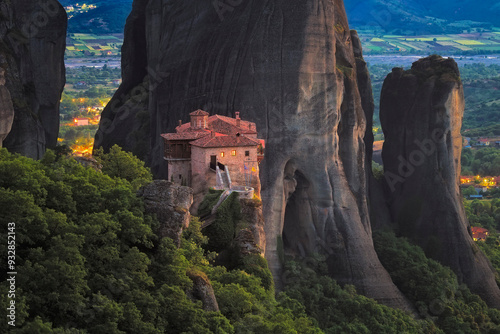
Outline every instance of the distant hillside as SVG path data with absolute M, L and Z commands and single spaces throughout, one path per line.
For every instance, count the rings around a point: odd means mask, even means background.
M 351 27 L 355 29 L 364 29 L 368 27 L 398 34 L 415 34 L 460 33 L 465 30 L 487 28 L 494 26 L 500 26 L 500 2 L 493 0 L 476 1 L 470 0 L 443 0 L 439 1 L 425 0 L 348 0 L 345 4 Z M 98 8 L 88 12 L 76 14 L 69 21 L 69 31 L 73 32 L 105 34 L 112 33 L 122 33 L 126 19 L 131 10 L 132 0 L 88 0 L 85 4 L 95 4 Z M 83 2 L 75 0 L 59 0 L 63 6 L 72 6 Z
M 439 1 L 427 0 L 354 0 L 345 2 L 346 9 L 351 27 L 357 29 L 368 26 L 378 29 L 400 33 L 414 33 L 418 34 L 447 32 L 448 33 L 459 33 L 470 28 L 487 28 L 500 25 L 500 2 L 493 0 L 476 1 L 468 0 L 443 0 Z
M 76 12 L 72 13 L 68 13 L 70 17 L 68 31 L 75 33 L 91 33 L 98 34 L 123 33 L 126 19 L 130 13 L 132 6 L 132 0 L 89 0 L 84 3 L 89 5 L 92 4 L 97 6 L 97 8 L 81 13 Z M 74 6 L 78 3 L 81 4 L 81 1 L 69 0 L 61 0 L 60 2 L 65 6 Z

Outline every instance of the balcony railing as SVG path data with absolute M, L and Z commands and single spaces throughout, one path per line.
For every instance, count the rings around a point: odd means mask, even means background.
M 210 165 L 210 169 L 214 171 L 216 170 L 216 166 L 218 166 L 221 171 L 225 171 L 225 165 L 218 162 L 215 164 L 211 162 Z

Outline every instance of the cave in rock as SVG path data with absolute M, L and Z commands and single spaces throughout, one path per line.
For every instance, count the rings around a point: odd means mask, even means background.
M 310 203 L 310 190 L 311 185 L 302 172 L 296 170 L 291 173 L 285 173 L 284 185 L 285 197 L 285 210 L 282 233 L 283 245 L 285 255 L 304 257 L 314 251 L 314 227 Z

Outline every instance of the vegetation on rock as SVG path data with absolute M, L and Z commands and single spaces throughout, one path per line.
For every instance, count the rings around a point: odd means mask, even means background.
M 326 333 L 442 333 L 430 320 L 417 321 L 403 311 L 393 309 L 356 293 L 355 287 L 351 285 L 345 285 L 343 288 L 328 276 L 325 259 L 320 256 L 314 256 L 300 262 L 296 261 L 287 261 L 284 274 L 286 286 L 284 291 L 277 298 L 298 312 L 304 312 L 317 320 L 320 327 Z
M 398 238 L 391 232 L 376 231 L 374 235 L 375 248 L 381 261 L 398 287 L 410 300 L 416 307 L 420 315 L 424 318 L 433 320 L 438 327 L 446 333 L 495 333 L 500 331 L 500 311 L 488 308 L 485 302 L 478 296 L 474 294 L 463 284 L 459 284 L 456 276 L 451 269 L 443 266 L 437 262 L 426 257 L 424 251 L 419 247 L 411 244 L 404 238 Z

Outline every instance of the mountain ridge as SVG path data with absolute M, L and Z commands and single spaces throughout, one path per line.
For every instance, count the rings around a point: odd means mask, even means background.
M 492 26 L 500 26 L 500 4 L 493 0 L 478 2 L 469 0 L 453 1 L 448 0 L 437 2 L 426 0 L 422 1 L 408 0 L 356 0 L 344 2 L 351 28 L 359 29 L 364 28 L 377 29 L 387 32 L 400 32 L 409 34 L 444 33 L 458 33 L 470 26 L 481 28 L 488 28 Z M 89 12 L 77 14 L 69 22 L 69 32 L 110 33 L 123 33 L 125 21 L 132 7 L 132 0 L 87 0 L 86 4 L 95 4 L 98 8 Z M 79 3 L 79 1 L 71 0 L 61 0 L 60 3 L 65 7 Z

